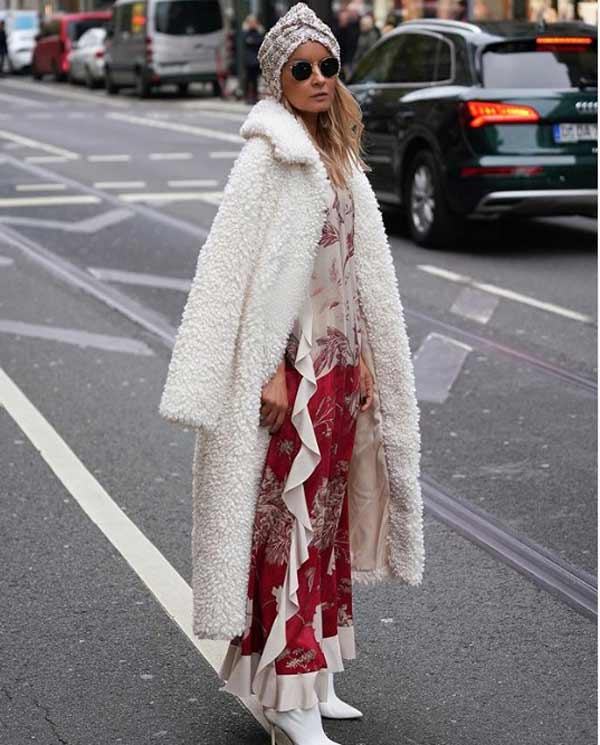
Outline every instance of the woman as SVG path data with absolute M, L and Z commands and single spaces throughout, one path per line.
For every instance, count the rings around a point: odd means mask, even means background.
M 159 410 L 163 417 L 196 430 L 193 472 L 192 584 L 194 604 L 193 632 L 199 637 L 230 640 L 220 672 L 226 691 L 244 698 L 255 693 L 273 730 L 277 726 L 297 745 L 329 744 L 320 717 L 352 718 L 362 713 L 336 697 L 332 673 L 344 669 L 342 660 L 355 658 L 351 581 L 370 583 L 393 579 L 413 586 L 421 583 L 424 563 L 422 504 L 419 482 L 420 440 L 412 364 L 394 266 L 380 212 L 360 159 L 361 111 L 339 79 L 339 47 L 330 29 L 303 3 L 298 3 L 268 32 L 258 54 L 269 96 L 254 106 L 239 132 L 247 140 L 230 174 L 217 215 L 202 251 L 177 335 Z

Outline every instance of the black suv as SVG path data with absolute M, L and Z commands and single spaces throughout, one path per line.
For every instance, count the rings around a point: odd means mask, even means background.
M 357 66 L 347 84 L 363 111 L 366 160 L 373 171 L 368 175 L 380 202 L 403 206 L 413 238 L 422 245 L 442 246 L 451 243 L 463 218 L 471 214 L 493 216 L 505 214 L 528 215 L 596 214 L 597 128 L 597 35 L 595 27 L 579 23 L 539 25 L 512 21 L 474 24 L 455 21 L 425 19 L 405 23 L 379 40 Z

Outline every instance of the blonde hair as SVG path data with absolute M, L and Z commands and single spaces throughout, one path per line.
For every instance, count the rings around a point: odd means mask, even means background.
M 353 163 L 364 171 L 371 170 L 363 159 L 362 135 L 364 128 L 361 108 L 348 89 L 338 76 L 335 87 L 333 102 L 327 111 L 319 112 L 317 119 L 316 141 L 313 140 L 331 180 L 337 187 L 345 187 L 347 183 L 346 179 L 351 176 Z M 286 109 L 296 116 L 297 111 L 283 94 L 282 102 Z

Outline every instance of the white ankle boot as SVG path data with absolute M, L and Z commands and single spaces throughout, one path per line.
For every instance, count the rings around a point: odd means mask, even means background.
M 326 702 L 319 702 L 319 706 L 320 712 L 323 717 L 337 719 L 348 719 L 359 718 L 363 716 L 361 711 L 339 699 L 334 689 L 333 673 L 322 673 L 328 675 L 328 694 Z
M 271 745 L 340 745 L 329 739 L 323 729 L 318 704 L 310 709 L 302 709 L 298 708 L 285 711 L 280 711 L 270 708 L 264 708 L 264 716 L 270 724 L 271 740 Z

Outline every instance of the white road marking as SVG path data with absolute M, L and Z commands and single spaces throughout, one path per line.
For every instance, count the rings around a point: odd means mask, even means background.
M 131 160 L 131 155 L 127 154 L 96 154 L 92 155 L 88 155 L 86 159 L 90 162 L 126 162 Z
M 120 199 L 127 203 L 148 202 L 152 202 L 157 203 L 162 202 L 166 203 L 180 201 L 203 201 L 212 204 L 219 204 L 222 198 L 223 192 L 167 192 L 163 193 L 126 193 L 118 195 Z
M 61 99 L 74 99 L 96 104 L 101 103 L 102 106 L 106 106 L 118 108 L 130 108 L 131 104 L 124 99 L 112 98 L 105 95 L 101 97 L 96 94 L 89 94 L 68 88 L 61 84 L 56 84 L 47 82 L 42 85 L 26 81 L 5 79 L 0 84 L 0 88 L 8 87 L 25 92 L 31 92 L 37 94 L 45 95 Z
M 55 115 L 49 112 L 31 112 L 24 115 L 29 119 L 42 120 L 47 120 L 52 119 Z
M 88 204 L 97 204 L 102 200 L 92 195 L 63 195 L 61 196 L 44 196 L 13 198 L 0 198 L 0 208 L 31 206 L 50 206 L 65 205 Z
M 49 183 L 27 184 L 19 184 L 15 186 L 16 191 L 20 192 L 39 191 L 61 191 L 66 189 L 66 185 L 62 183 Z
M 446 279 L 467 285 L 495 295 L 564 317 L 589 324 L 595 325 L 595 319 L 591 316 L 577 312 L 555 304 L 538 300 L 534 298 L 514 291 L 491 284 L 477 281 L 468 276 L 455 273 L 442 268 L 431 265 L 417 265 L 418 268 L 430 274 L 442 277 Z
M 448 396 L 452 386 L 461 370 L 467 356 L 472 349 L 470 346 L 446 336 L 433 332 L 427 335 L 414 357 L 414 363 L 416 383 L 416 392 L 418 400 L 439 403 L 444 403 Z
M 186 180 L 169 180 L 167 183 L 170 188 L 190 188 L 217 186 L 218 180 L 214 179 L 190 179 Z
M 0 266 L 4 266 L 4 267 L 13 265 L 15 260 L 10 257 L 2 256 L 0 254 Z
M 106 181 L 104 182 L 94 182 L 93 187 L 99 189 L 105 189 L 109 190 L 114 189 L 127 189 L 146 188 L 146 181 Z
M 26 137 L 4 130 L 0 130 L 0 137 L 12 142 L 32 148 L 44 151 L 54 156 L 59 156 L 68 159 L 78 159 L 79 155 L 74 152 L 46 143 Z
M 225 111 L 204 109 L 200 109 L 195 111 L 185 112 L 185 116 L 190 118 L 195 117 L 210 117 L 228 121 L 243 122 L 247 117 L 247 113 L 234 113 Z
M 193 158 L 193 154 L 188 152 L 174 152 L 170 153 L 150 153 L 148 156 L 150 160 L 188 160 Z
M 46 105 L 43 103 L 19 96 L 4 93 L 0 93 L 0 100 L 6 101 L 9 103 L 16 103 L 28 107 L 42 107 Z
M 135 339 L 114 336 L 61 327 L 34 324 L 4 319 L 0 319 L 0 333 L 7 333 L 15 335 L 61 342 L 85 348 L 90 348 L 153 357 L 154 353 L 151 348 L 144 343 Z
M 154 120 L 144 117 L 136 116 L 114 112 L 110 112 L 106 116 L 111 119 L 137 125 L 169 130 L 191 135 L 235 143 L 242 143 L 246 140 L 239 135 L 231 134 L 217 130 L 180 123 L 160 120 Z
M 192 622 L 193 616 L 192 589 L 181 576 L 135 524 L 120 508 L 67 444 L 6 373 L 0 367 L 0 402 L 21 430 L 84 512 L 119 552 L 150 591 L 170 618 L 178 625 L 185 635 L 217 673 L 220 669 L 229 645 L 227 640 L 200 640 L 193 632 Z M 240 700 L 266 730 L 268 726 L 256 697 Z
M 50 155 L 48 156 L 26 156 L 25 161 L 33 164 L 58 163 L 68 162 L 73 159 L 63 156 L 54 156 Z
M 209 153 L 209 157 L 213 159 L 231 159 L 229 158 L 235 159 L 239 155 L 240 151 L 239 150 L 235 151 L 213 151 Z
M 496 297 L 478 289 L 466 286 L 461 291 L 450 308 L 451 312 L 466 318 L 485 324 L 489 321 L 499 303 L 499 299 Z
M 88 271 L 99 280 L 140 286 L 144 286 L 188 292 L 191 286 L 191 280 L 180 279 L 151 274 L 109 269 L 92 267 L 88 267 Z
M 60 230 L 68 232 L 87 234 L 93 234 L 107 227 L 113 226 L 134 215 L 134 211 L 124 208 L 114 208 L 102 213 L 82 220 L 74 222 L 24 217 L 8 216 L 10 217 L 0 217 L 0 224 L 21 225 L 32 227 Z
M 191 101 L 186 101 L 181 104 L 181 108 L 186 109 L 206 109 L 215 111 L 248 113 L 252 107 L 250 105 L 239 102 L 219 102 L 213 99 L 198 99 Z

